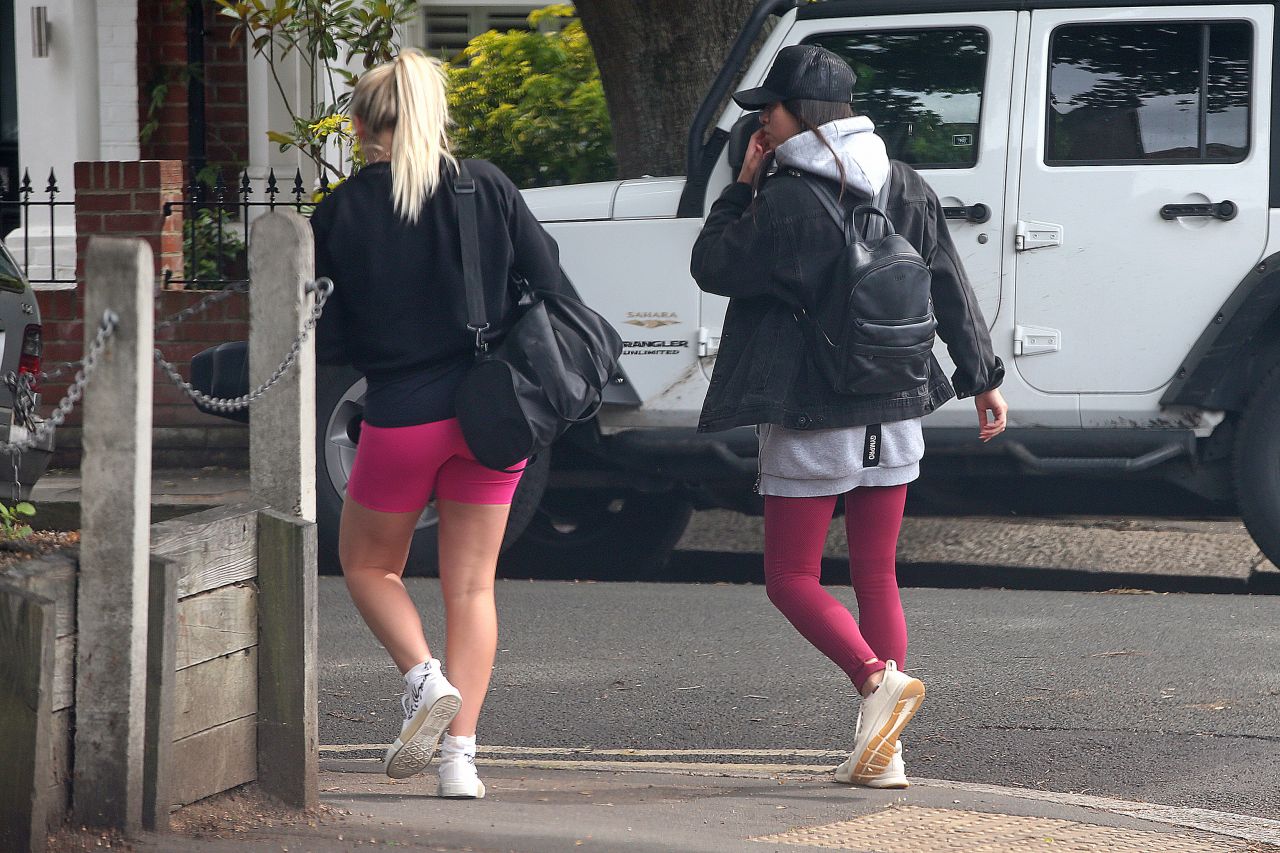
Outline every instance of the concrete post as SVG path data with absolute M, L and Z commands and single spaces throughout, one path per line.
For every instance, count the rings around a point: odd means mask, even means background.
M 250 423 L 250 486 L 255 497 L 275 510 L 310 521 L 316 520 L 315 451 L 315 367 L 313 342 L 304 346 L 295 366 L 270 392 L 252 405 Z M 308 223 L 293 210 L 281 209 L 261 217 L 252 225 L 249 261 L 251 285 L 249 359 L 251 388 L 266 381 L 281 361 L 300 328 L 312 299 L 302 289 L 314 276 L 313 237 Z
M 316 610 L 315 362 L 312 341 L 303 346 L 295 367 L 250 408 L 250 477 L 253 496 L 277 512 L 259 514 L 259 634 L 258 778 L 263 790 L 298 808 L 314 807 L 318 801 L 317 753 Z M 314 274 L 313 237 L 307 221 L 287 208 L 263 216 L 252 225 L 250 248 L 250 387 L 257 387 L 271 376 L 302 325 L 312 299 L 303 290 Z
M 76 683 L 76 723 L 73 795 L 74 820 L 81 825 L 116 827 L 134 833 L 141 825 L 148 624 L 153 319 L 152 296 L 154 277 L 151 247 L 139 239 L 95 238 L 89 243 L 86 262 L 85 349 L 90 345 L 104 310 L 115 311 L 120 321 L 84 394 L 80 565 Z

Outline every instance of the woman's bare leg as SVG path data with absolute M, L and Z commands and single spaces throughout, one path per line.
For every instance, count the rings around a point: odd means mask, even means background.
M 376 637 L 387 650 L 402 674 L 431 656 L 424 634 L 420 614 L 407 592 L 401 579 L 419 512 L 393 513 L 374 511 L 349 499 L 344 502 L 339 539 L 339 556 L 348 588 L 356 607 Z
M 446 658 L 448 679 L 462 694 L 462 708 L 451 724 L 449 733 L 455 736 L 473 736 L 491 676 L 497 645 L 497 619 L 494 595 L 496 566 L 510 505 L 470 504 L 438 499 L 437 507 L 440 517 L 439 555 L 441 588 L 445 606 L 447 641 Z

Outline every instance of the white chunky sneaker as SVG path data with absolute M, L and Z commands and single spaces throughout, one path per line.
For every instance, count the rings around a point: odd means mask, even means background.
M 462 706 L 460 692 L 439 673 L 429 678 L 423 678 L 408 686 L 402 700 L 405 716 L 400 735 L 387 750 L 384 765 L 385 772 L 390 778 L 403 779 L 420 772 L 430 764 L 439 740 Z
M 922 704 L 925 693 L 924 683 L 899 671 L 894 661 L 889 660 L 885 669 L 882 682 L 874 693 L 863 699 L 858 718 L 854 749 L 837 770 L 837 780 L 866 785 L 886 771 L 897 753 L 898 736 Z
M 905 766 L 902 756 L 903 745 L 901 739 L 895 746 L 894 755 L 886 769 L 879 774 L 861 783 L 867 787 L 879 789 L 907 789 L 910 785 L 905 773 Z M 842 764 L 836 775 L 837 781 L 848 783 L 854 782 L 851 778 L 842 777 L 840 770 L 844 770 L 846 766 Z
M 442 750 L 441 759 L 438 765 L 439 784 L 438 795 L 443 798 L 478 799 L 485 797 L 486 790 L 476 771 L 473 752 L 458 752 Z

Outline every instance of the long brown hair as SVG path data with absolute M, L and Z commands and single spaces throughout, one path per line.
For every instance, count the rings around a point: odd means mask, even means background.
M 851 117 L 855 114 L 851 105 L 847 103 L 801 99 L 794 99 L 781 104 L 797 121 L 804 130 L 813 132 L 830 152 L 835 160 L 840 176 L 840 190 L 838 198 L 842 199 L 843 193 L 847 180 L 847 175 L 842 161 L 822 130 L 821 126 L 833 121 Z

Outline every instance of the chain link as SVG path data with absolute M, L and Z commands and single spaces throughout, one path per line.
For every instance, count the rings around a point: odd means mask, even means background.
M 118 326 L 119 319 L 115 312 L 108 310 L 103 313 L 98 329 L 74 378 L 65 393 L 48 418 L 40 422 L 22 438 L 11 442 L 0 442 L 0 452 L 7 452 L 14 456 L 15 475 L 17 464 L 16 455 L 47 442 L 55 430 L 60 427 L 82 397 L 90 378 L 96 369 L 109 340 Z M 28 373 L 16 378 L 12 372 L 5 378 L 11 389 L 26 387 L 29 395 L 32 378 Z
M 305 292 L 316 292 L 316 299 L 300 332 L 295 338 L 286 356 L 267 381 L 247 394 L 234 398 L 217 398 L 204 394 L 183 378 L 172 363 L 166 360 L 158 347 L 153 353 L 155 362 L 175 385 L 179 387 L 192 400 L 218 412 L 230 412 L 246 408 L 265 394 L 284 376 L 293 365 L 323 312 L 323 307 L 333 289 L 333 283 L 330 279 L 322 277 L 306 284 Z
M 248 293 L 249 282 L 235 282 L 218 291 L 212 291 L 198 302 L 179 311 L 167 319 L 156 324 L 153 332 L 158 333 L 169 328 L 173 327 L 206 311 L 211 307 L 228 299 L 233 295 Z M 61 364 L 56 370 L 40 373 L 40 380 L 43 384 L 52 382 L 70 370 L 77 368 L 84 363 L 82 359 Z M 10 391 L 14 390 L 11 384 Z
M 83 359 L 64 365 L 54 372 L 41 374 L 41 380 L 48 381 L 78 366 L 74 379 L 47 419 L 37 422 L 33 374 L 9 372 L 4 379 L 15 399 L 15 418 L 28 433 L 18 440 L 0 443 L 0 452 L 8 452 L 13 468 L 14 501 L 20 491 L 19 466 L 21 453 L 46 442 L 63 423 L 83 397 L 84 391 L 119 323 L 119 319 L 115 312 L 108 310 L 103 313 L 97 331 Z M 218 411 L 233 411 L 247 407 L 268 392 L 292 367 L 323 312 L 323 307 L 333 288 L 333 282 L 326 277 L 307 283 L 304 292 L 317 294 L 307 319 L 282 362 L 267 381 L 246 395 L 228 399 L 210 397 L 197 390 L 181 376 L 158 348 L 153 351 L 154 360 L 172 381 L 192 399 Z M 203 312 L 213 305 L 247 289 L 247 284 L 238 284 L 213 293 L 157 325 L 156 332 L 172 327 Z
M 179 311 L 167 319 L 156 324 L 154 331 L 157 333 L 177 325 L 202 313 L 212 306 L 224 301 L 234 295 L 248 293 L 248 282 L 240 282 L 229 285 L 220 291 L 212 291 L 196 303 Z

